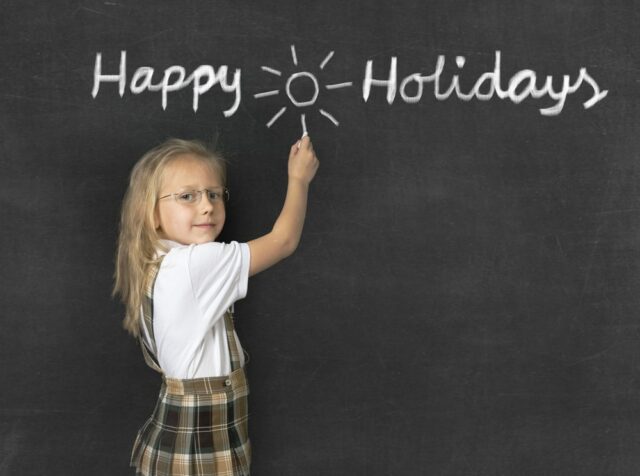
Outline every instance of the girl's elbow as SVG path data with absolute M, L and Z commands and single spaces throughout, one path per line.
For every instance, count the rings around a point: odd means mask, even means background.
M 279 233 L 276 231 L 272 231 L 274 244 L 276 244 L 278 249 L 277 253 L 280 259 L 286 258 L 293 254 L 297 248 L 300 241 L 300 237 L 292 236 L 288 234 L 284 233 Z
M 285 242 L 284 249 L 284 254 L 283 258 L 286 258 L 292 255 L 296 250 L 299 244 L 299 240 L 287 240 L 289 241 Z
M 294 252 L 297 247 L 297 242 L 289 237 L 282 237 L 281 235 L 277 235 L 275 240 L 272 242 L 276 245 L 273 249 L 274 256 L 277 262 L 290 256 Z
M 287 258 L 292 255 L 295 251 L 297 247 L 297 243 L 289 242 L 288 242 L 283 245 L 282 258 L 283 259 Z

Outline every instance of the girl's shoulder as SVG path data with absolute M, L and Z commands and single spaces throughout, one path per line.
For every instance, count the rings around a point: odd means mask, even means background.
M 232 241 L 228 243 L 214 241 L 203 243 L 183 244 L 178 242 L 166 239 L 159 239 L 160 246 L 156 250 L 158 254 L 168 254 L 172 252 L 190 250 L 188 249 L 197 248 L 204 251 L 208 249 L 223 248 L 231 246 L 231 247 L 246 244 L 244 243 L 239 243 L 236 241 Z
M 210 262 L 211 260 L 218 261 L 226 261 L 234 257 L 242 259 L 248 259 L 249 247 L 247 243 L 240 243 L 236 241 L 232 241 L 228 243 L 214 241 L 200 244 L 191 244 L 187 245 L 169 240 L 161 240 L 161 245 L 166 249 L 156 248 L 156 256 L 170 259 L 167 261 L 180 260 L 185 260 L 189 263 L 194 263 L 194 264 Z

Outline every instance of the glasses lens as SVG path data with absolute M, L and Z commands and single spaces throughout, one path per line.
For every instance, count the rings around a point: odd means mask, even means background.
M 194 203 L 197 199 L 199 195 L 198 191 L 193 190 L 191 191 L 186 191 L 176 195 L 176 198 L 179 203 L 183 203 L 187 204 Z
M 218 201 L 222 200 L 226 202 L 229 198 L 229 193 L 228 189 L 224 188 L 220 188 L 220 189 L 211 190 L 207 190 L 210 201 Z

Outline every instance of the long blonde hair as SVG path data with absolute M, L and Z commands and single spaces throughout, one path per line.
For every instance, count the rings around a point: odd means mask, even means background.
M 119 294 L 126 311 L 123 326 L 134 338 L 140 335 L 140 308 L 150 267 L 160 260 L 156 255 L 156 250 L 169 251 L 162 243 L 154 225 L 154 214 L 165 168 L 180 156 L 188 154 L 211 166 L 218 174 L 224 187 L 226 184 L 226 164 L 224 159 L 200 141 L 171 138 L 144 154 L 132 169 L 127 190 L 123 199 L 117 248 L 115 258 L 114 284 L 112 298 Z

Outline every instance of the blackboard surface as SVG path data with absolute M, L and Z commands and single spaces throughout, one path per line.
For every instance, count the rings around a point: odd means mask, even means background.
M 254 475 L 636 475 L 640 466 L 640 237 L 640 110 L 640 3 L 632 1 L 497 2 L 403 1 L 157 2 L 157 1 L 3 2 L 0 20 L 0 152 L 2 333 L 0 339 L 0 473 L 8 475 L 133 475 L 127 464 L 135 433 L 153 409 L 160 380 L 144 363 L 138 345 L 120 328 L 124 308 L 110 297 L 119 208 L 131 167 L 143 152 L 170 136 L 213 141 L 229 157 L 231 199 L 222 241 L 247 241 L 269 231 L 285 199 L 287 148 L 302 134 L 302 112 L 321 164 L 310 190 L 307 220 L 298 252 L 274 268 L 250 279 L 248 297 L 236 304 L 239 336 L 250 354 L 251 436 L 254 447 Z M 536 77 L 539 91 L 548 75 L 555 91 L 589 73 L 556 113 L 540 113 L 558 103 L 550 94 L 527 95 L 527 79 L 508 97 L 477 98 L 436 97 L 433 80 L 407 82 L 403 93 L 420 99 L 406 101 L 399 91 L 404 78 L 433 75 L 441 56 L 440 94 L 458 77 L 460 92 L 469 93 L 483 73 L 494 72 L 498 55 L 503 91 L 513 77 Z M 181 65 L 189 76 L 202 64 L 240 74 L 240 100 L 232 114 L 236 93 L 217 84 L 201 95 L 194 113 L 193 84 L 167 94 L 164 110 L 161 90 L 132 92 L 131 77 L 142 67 L 154 68 L 153 84 L 160 84 L 167 68 Z M 366 102 L 363 89 L 369 60 L 372 79 L 387 80 L 394 61 L 398 89 L 390 105 L 387 85 L 373 84 Z M 126 52 L 126 84 L 103 81 L 93 97 L 97 56 L 104 74 L 118 75 L 122 52 Z M 286 80 L 297 72 L 308 72 L 288 84 L 299 102 L 319 92 L 315 103 L 298 108 L 286 94 Z M 594 83 L 606 95 L 586 109 L 583 104 L 594 97 Z

